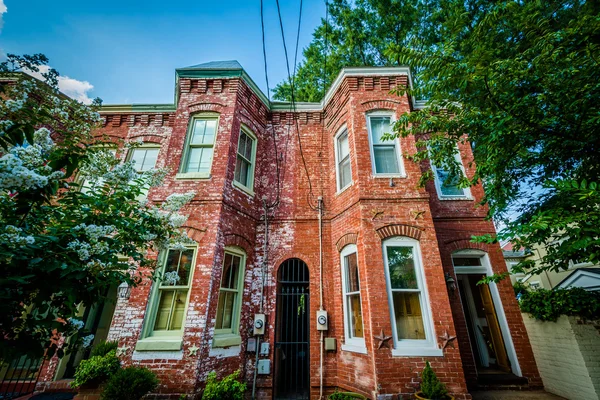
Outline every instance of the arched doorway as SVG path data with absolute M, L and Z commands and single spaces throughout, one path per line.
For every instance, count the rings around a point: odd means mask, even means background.
M 299 259 L 294 258 L 284 261 L 280 266 L 278 272 L 276 324 L 275 339 L 275 366 L 274 370 L 275 388 L 275 399 L 309 399 L 310 393 L 309 356 L 309 326 L 310 322 L 309 293 L 309 272 L 306 263 Z

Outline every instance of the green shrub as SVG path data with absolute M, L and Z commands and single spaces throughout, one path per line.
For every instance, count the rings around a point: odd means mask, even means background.
M 232 374 L 227 376 L 220 381 L 217 380 L 216 374 L 214 371 L 209 373 L 207 378 L 206 385 L 202 396 L 202 400 L 244 400 L 244 393 L 246 389 L 246 384 L 239 381 L 240 370 L 238 370 Z
M 110 352 L 117 349 L 118 345 L 118 341 L 103 341 L 94 346 L 90 354 L 90 357 L 99 356 L 104 356 L 108 354 Z
M 519 304 L 522 311 L 530 314 L 535 318 L 542 321 L 556 321 L 561 315 L 578 316 L 588 319 L 593 320 L 600 318 L 600 292 L 589 292 L 581 288 L 571 288 L 567 289 L 556 289 L 552 290 L 540 289 L 532 291 L 521 291 L 519 296 Z
M 154 391 L 158 385 L 159 381 L 154 373 L 148 369 L 143 367 L 132 366 L 119 370 L 110 377 L 105 386 L 101 396 L 101 400 L 138 400 L 148 393 Z
M 365 399 L 365 397 L 359 394 L 348 392 L 341 392 L 337 390 L 334 393 L 328 396 L 328 400 L 348 400 Z
M 428 360 L 424 369 L 422 373 L 422 380 L 420 388 L 424 396 L 428 399 L 435 400 L 444 399 L 446 398 L 447 390 L 445 386 L 437 377 L 435 373 L 431 367 Z
M 95 356 L 86 360 L 82 360 L 78 366 L 75 373 L 74 379 L 71 383 L 71 387 L 78 387 L 87 384 L 92 385 L 102 383 L 119 370 L 120 366 L 120 361 L 116 355 L 116 351 L 112 350 L 107 354 L 103 356 Z

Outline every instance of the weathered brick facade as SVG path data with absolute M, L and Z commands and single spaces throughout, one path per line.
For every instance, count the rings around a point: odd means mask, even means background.
M 118 340 L 124 363 L 146 365 L 159 375 L 161 395 L 199 392 L 209 371 L 215 370 L 220 377 L 239 368 L 251 387 L 255 356 L 245 350 L 261 293 L 261 266 L 264 258 L 265 232 L 263 198 L 270 205 L 276 200 L 278 184 L 274 140 L 276 136 L 280 165 L 278 206 L 269 209 L 268 255 L 265 294 L 267 327 L 264 339 L 270 343 L 270 354 L 259 358 L 273 361 L 276 319 L 277 268 L 288 258 L 303 259 L 310 272 L 310 350 L 311 398 L 319 398 L 320 338 L 314 317 L 319 307 L 319 227 L 317 210 L 312 209 L 320 195 L 323 199 L 323 308 L 329 312 L 329 328 L 324 337 L 337 339 L 337 351 L 324 351 L 324 390 L 327 394 L 339 387 L 373 398 L 382 394 L 411 394 L 418 388 L 419 375 L 427 359 L 457 399 L 470 398 L 466 387 L 477 379 L 459 294 L 449 294 L 444 273 L 454 275 L 451 252 L 475 246 L 468 241 L 473 234 L 495 231 L 492 222 L 484 219 L 487 209 L 475 205 L 482 195 L 482 187 L 472 187 L 473 200 L 440 201 L 432 184 L 419 189 L 420 166 L 404 158 L 405 178 L 377 178 L 373 176 L 365 113 L 375 110 L 389 110 L 397 114 L 416 111 L 409 97 L 390 94 L 391 89 L 409 83 L 406 69 L 368 69 L 343 71 L 322 104 L 300 105 L 294 113 L 284 104 L 269 106 L 244 73 L 213 70 L 207 75 L 199 68 L 195 76 L 180 72 L 177 83 L 176 105 L 172 107 L 104 107 L 101 134 L 113 140 L 150 142 L 161 145 L 157 166 L 171 169 L 163 185 L 150 191 L 149 200 L 160 204 L 169 194 L 194 191 L 198 194 L 183 211 L 190 216 L 185 227 L 198 246 L 181 351 L 139 351 L 135 349 L 143 325 L 152 283 L 150 279 L 132 290 L 130 299 L 119 299 L 108 338 Z M 408 236 L 419 241 L 437 344 L 441 347 L 440 335 L 458 336 L 456 349 L 451 344 L 443 350 L 443 356 L 395 356 L 372 337 L 382 330 L 387 336 L 392 332 L 381 241 L 392 236 Z M 214 349 L 212 342 L 225 246 L 238 246 L 247 254 L 240 325 L 241 346 Z M 344 341 L 340 257 L 339 251 L 347 244 L 357 244 L 366 355 L 340 349 Z M 211 172 L 209 179 L 177 179 L 190 117 L 201 112 L 219 113 L 219 120 Z M 509 280 L 498 285 L 522 376 L 534 387 L 542 385 Z M 254 197 L 232 185 L 241 123 L 257 135 L 257 148 Z M 334 149 L 334 137 L 344 124 L 348 130 L 353 185 L 337 194 Z M 257 392 L 260 398 L 271 398 L 273 391 L 273 363 L 270 375 L 258 375 Z M 495 272 L 506 270 L 499 246 L 484 246 Z M 400 138 L 402 154 L 416 152 L 414 137 Z M 49 363 L 40 380 L 52 380 L 54 363 Z M 469 146 L 460 149 L 466 167 L 472 156 Z M 189 351 L 191 346 L 200 347 L 195 355 Z M 304 161 L 312 184 L 311 194 Z

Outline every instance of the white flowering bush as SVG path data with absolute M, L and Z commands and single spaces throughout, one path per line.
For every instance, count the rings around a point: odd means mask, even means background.
M 32 356 L 51 355 L 58 351 L 59 356 L 75 347 L 91 345 L 93 337 L 78 317 L 81 306 L 88 307 L 104 299 L 108 290 L 124 281 L 131 285 L 137 285 L 144 275 L 152 275 L 156 263 L 147 256 L 149 251 L 155 252 L 167 246 L 184 246 L 189 241 L 180 229 L 187 219 L 178 212 L 194 197 L 194 193 L 172 195 L 161 205 L 153 205 L 139 200 L 146 191 L 162 181 L 166 171 L 157 170 L 138 173 L 130 162 L 122 163 L 93 135 L 101 116 L 96 112 L 99 101 L 88 107 L 59 93 L 56 84 L 57 71 L 49 70 L 43 83 L 17 71 L 22 68 L 35 69 L 48 61 L 41 55 L 20 57 L 9 54 L 7 62 L 0 63 L 0 360 L 25 354 Z M 66 347 L 58 349 L 56 338 L 61 335 L 71 337 Z

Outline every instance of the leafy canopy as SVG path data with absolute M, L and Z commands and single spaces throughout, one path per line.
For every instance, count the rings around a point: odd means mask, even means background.
M 448 180 L 457 179 L 463 187 L 483 182 L 485 194 L 482 203 L 489 205 L 489 214 L 506 226 L 498 235 L 487 235 L 474 240 L 489 242 L 513 238 L 517 247 L 532 248 L 548 245 L 550 253 L 537 264 L 521 263 L 518 268 L 533 272 L 567 269 L 570 259 L 597 262 L 600 256 L 599 194 L 597 184 L 600 168 L 600 17 L 600 3 L 585 0 L 547 1 L 423 0 L 419 1 L 367 0 L 353 2 L 337 0 L 330 3 L 327 41 L 330 46 L 325 50 L 325 21 L 315 30 L 314 39 L 304 52 L 305 58 L 295 78 L 297 101 L 318 101 L 341 67 L 367 65 L 409 65 L 415 76 L 415 88 L 397 88 L 396 93 L 426 100 L 426 110 L 400 115 L 392 136 L 415 135 L 419 151 L 410 158 L 417 162 L 427 160 L 449 171 Z M 474 176 L 465 177 L 453 156 L 457 145 L 468 141 L 472 144 L 475 166 Z M 289 83 L 283 82 L 275 90 L 276 97 L 289 100 Z M 432 172 L 425 164 L 421 184 L 432 177 Z M 327 59 L 327 72 L 323 73 L 325 55 Z
M 159 184 L 166 171 L 158 170 L 138 173 L 131 162 L 120 163 L 93 133 L 101 117 L 96 111 L 99 101 L 88 107 L 61 94 L 57 88 L 57 71 L 51 70 L 45 74 L 45 84 L 19 71 L 25 69 L 36 71 L 49 60 L 42 55 L 22 56 L 9 55 L 8 60 L 0 64 L 0 360 L 26 354 L 31 356 L 52 355 L 57 351 L 59 335 L 70 336 L 70 340 L 58 351 L 60 355 L 79 346 L 92 344 L 93 336 L 84 329 L 84 322 L 77 319 L 81 309 L 105 300 L 108 289 L 124 282 L 134 286 L 154 268 L 155 262 L 148 259 L 148 254 L 177 243 L 181 244 L 186 240 L 179 228 L 186 220 L 177 211 L 193 197 L 194 193 L 170 195 L 160 208 L 140 200 L 151 186 Z

